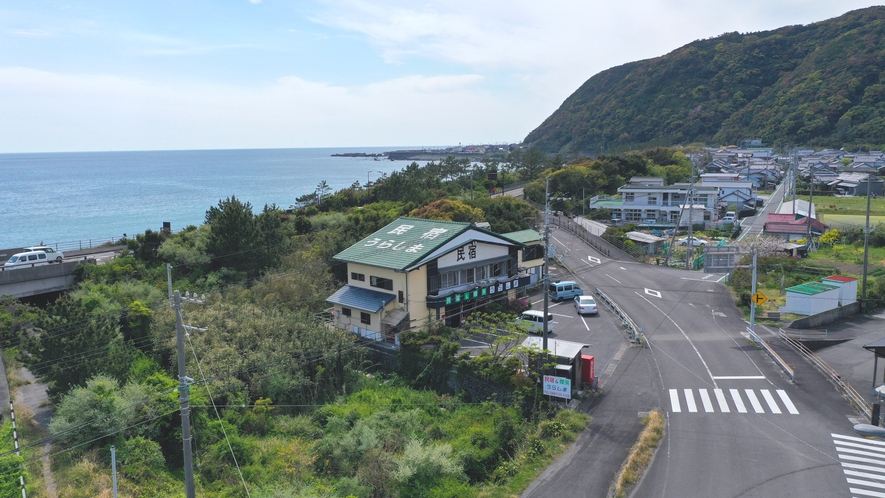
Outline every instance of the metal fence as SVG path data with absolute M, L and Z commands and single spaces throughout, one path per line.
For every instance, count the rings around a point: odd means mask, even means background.
M 795 369 L 788 365 L 784 359 L 775 351 L 771 347 L 769 343 L 761 339 L 752 329 L 748 328 L 748 332 L 750 332 L 750 338 L 757 344 L 764 348 L 768 353 L 781 367 L 790 377 L 791 381 L 795 383 Z
M 841 375 L 831 367 L 821 358 L 803 344 L 789 336 L 783 329 L 779 329 L 779 336 L 783 340 L 830 380 L 839 392 L 858 410 L 864 413 L 868 421 L 872 416 L 872 405 L 846 380 L 841 377 Z
M 619 317 L 629 333 L 633 342 L 644 346 L 644 337 L 641 327 L 636 325 L 632 320 L 618 305 L 602 292 L 598 287 L 594 287 L 594 291 L 599 297 L 601 301 Z

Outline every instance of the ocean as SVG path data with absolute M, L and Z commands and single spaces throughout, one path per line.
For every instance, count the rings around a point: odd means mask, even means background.
M 69 250 L 143 232 L 147 229 L 158 230 L 168 221 L 173 231 L 204 223 L 206 210 L 232 195 L 244 202 L 249 202 L 257 215 L 267 203 L 285 209 L 296 203 L 296 198 L 314 191 L 324 179 L 334 192 L 358 182 L 375 181 L 381 174 L 401 170 L 412 162 L 360 157 L 332 157 L 332 154 L 363 152 L 369 154 L 416 147 L 390 147 L 153 151 L 0 154 L 0 174 L 4 180 L 0 195 L 0 248 L 12 248 L 43 243 Z

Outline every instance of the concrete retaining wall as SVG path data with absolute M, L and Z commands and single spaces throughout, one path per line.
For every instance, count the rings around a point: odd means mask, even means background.
M 796 320 L 791 323 L 788 328 L 797 329 L 805 329 L 817 327 L 837 321 L 841 319 L 851 317 L 860 313 L 860 302 L 855 302 L 850 304 Z

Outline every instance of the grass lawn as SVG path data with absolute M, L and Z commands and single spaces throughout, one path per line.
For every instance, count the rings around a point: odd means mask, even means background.
M 864 216 L 866 212 L 867 199 L 865 196 L 845 197 L 839 197 L 824 195 L 815 195 L 813 200 L 816 213 L 826 215 L 859 215 Z M 871 224 L 872 222 L 872 216 L 878 216 L 885 217 L 885 197 L 878 197 L 870 200 Z M 809 196 L 799 196 L 796 198 L 808 201 Z M 859 223 L 863 225 L 863 220 Z M 790 200 L 784 200 L 785 203 Z

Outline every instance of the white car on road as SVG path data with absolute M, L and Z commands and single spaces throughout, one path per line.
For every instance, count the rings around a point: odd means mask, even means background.
M 63 253 L 54 249 L 54 248 L 48 246 L 39 246 L 35 246 L 22 248 L 23 252 L 30 252 L 41 251 L 45 252 L 48 259 L 60 263 L 65 257 Z
M 579 315 L 588 314 L 598 314 L 598 309 L 597 304 L 593 297 L 588 295 L 583 295 L 574 297 L 574 304 L 576 311 Z
M 677 245 L 681 246 L 685 246 L 689 245 L 694 246 L 705 246 L 708 242 L 704 240 L 693 237 L 686 237 L 681 239 L 677 240 Z

